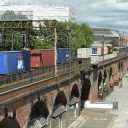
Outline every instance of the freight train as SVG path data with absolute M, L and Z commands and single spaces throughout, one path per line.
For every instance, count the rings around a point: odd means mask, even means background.
M 32 70 L 32 69 L 45 68 L 56 65 L 55 64 L 55 54 L 53 49 L 34 49 L 36 50 L 24 51 L 0 51 L 0 75 L 12 74 L 24 72 Z M 102 49 L 99 47 L 94 47 L 90 48 L 79 48 L 77 51 L 77 55 L 78 61 L 81 59 L 89 58 L 92 56 L 96 57 L 97 55 L 100 56 L 103 54 Z M 57 51 L 57 64 L 67 64 L 71 62 L 72 61 L 71 54 L 71 49 L 69 48 L 58 48 Z M 118 54 L 123 55 L 121 54 L 126 54 L 128 50 L 128 47 L 119 47 L 118 50 Z M 107 48 L 104 48 L 104 54 L 107 54 L 108 52 Z
M 36 50 L 26 51 L 0 51 L 0 73 L 1 75 L 19 73 L 31 70 L 31 69 L 44 68 L 55 65 L 55 58 L 54 60 L 55 55 L 54 50 L 34 49 Z M 71 50 L 68 48 L 58 48 L 57 51 L 57 64 L 65 64 L 71 62 Z

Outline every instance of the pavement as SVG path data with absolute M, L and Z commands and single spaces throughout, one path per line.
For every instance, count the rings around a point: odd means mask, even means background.
M 73 122 L 72 123 L 68 128 L 128 128 L 128 74 L 126 74 L 126 75 L 122 80 L 122 88 L 119 88 L 119 86 L 114 86 L 114 90 L 113 91 L 110 95 L 106 97 L 104 101 L 101 102 L 104 103 L 112 103 L 114 98 L 118 103 L 118 109 L 86 109 L 86 108 L 81 112 L 81 116 L 80 116 Z
M 111 94 L 111 95 L 106 98 L 106 101 L 112 101 L 113 97 L 114 99 L 115 97 L 118 102 L 118 110 L 111 110 L 107 113 L 113 114 L 118 116 L 117 117 L 113 123 L 112 127 L 110 128 L 128 128 L 128 74 L 126 74 L 122 81 L 122 83 L 123 87 L 121 88 L 117 87 L 119 86 L 115 87 L 114 86 L 114 90 Z

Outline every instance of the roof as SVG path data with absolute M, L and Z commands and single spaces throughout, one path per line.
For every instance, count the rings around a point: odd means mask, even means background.
M 78 102 L 78 98 L 74 96 L 71 96 L 69 104 L 71 106 L 77 103 Z
M 60 103 L 55 106 L 54 107 L 53 114 L 52 115 L 54 118 L 60 115 L 66 111 L 66 107 L 62 104 Z
M 113 29 L 99 28 L 94 28 L 93 30 L 93 34 L 94 36 L 98 36 L 111 37 L 115 37 L 119 38 L 120 36 L 120 35 L 117 31 Z
M 69 7 L 69 6 L 64 7 L 66 6 L 57 7 L 49 6 L 32 5 L 14 5 L 6 6 L 8 5 L 3 5 L 1 6 L 0 4 L 0 15 L 1 15 L 7 11 L 7 10 L 12 11 L 18 13 L 16 12 L 20 12 L 25 15 L 30 19 L 28 20 L 45 20 L 43 19 L 51 20 L 64 21 L 68 21 L 69 19 L 70 12 Z

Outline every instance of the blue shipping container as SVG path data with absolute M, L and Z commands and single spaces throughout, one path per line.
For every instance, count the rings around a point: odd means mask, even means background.
M 65 64 L 70 62 L 71 60 L 71 49 L 69 48 L 58 48 L 57 51 L 57 55 L 58 53 L 57 58 L 57 63 L 60 64 Z
M 25 71 L 23 56 L 21 51 L 0 51 L 0 74 L 9 74 L 16 73 L 20 72 Z
M 22 51 L 23 58 L 25 71 L 31 70 L 30 69 L 30 58 L 31 56 L 30 51 L 29 51 L 23 50 L 25 51 Z

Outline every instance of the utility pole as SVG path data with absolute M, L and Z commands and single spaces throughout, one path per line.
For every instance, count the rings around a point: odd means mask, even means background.
M 12 33 L 12 38 L 11 47 L 11 51 L 15 50 L 14 49 L 13 42 L 14 44 L 14 30 Z
M 57 35 L 56 28 L 54 28 L 54 52 L 55 56 L 54 54 L 55 58 L 54 57 L 55 61 L 55 63 L 54 61 L 55 65 L 55 76 L 57 76 Z
M 104 34 L 103 36 L 103 56 L 102 61 L 104 61 L 104 49 L 105 45 L 104 38 Z

